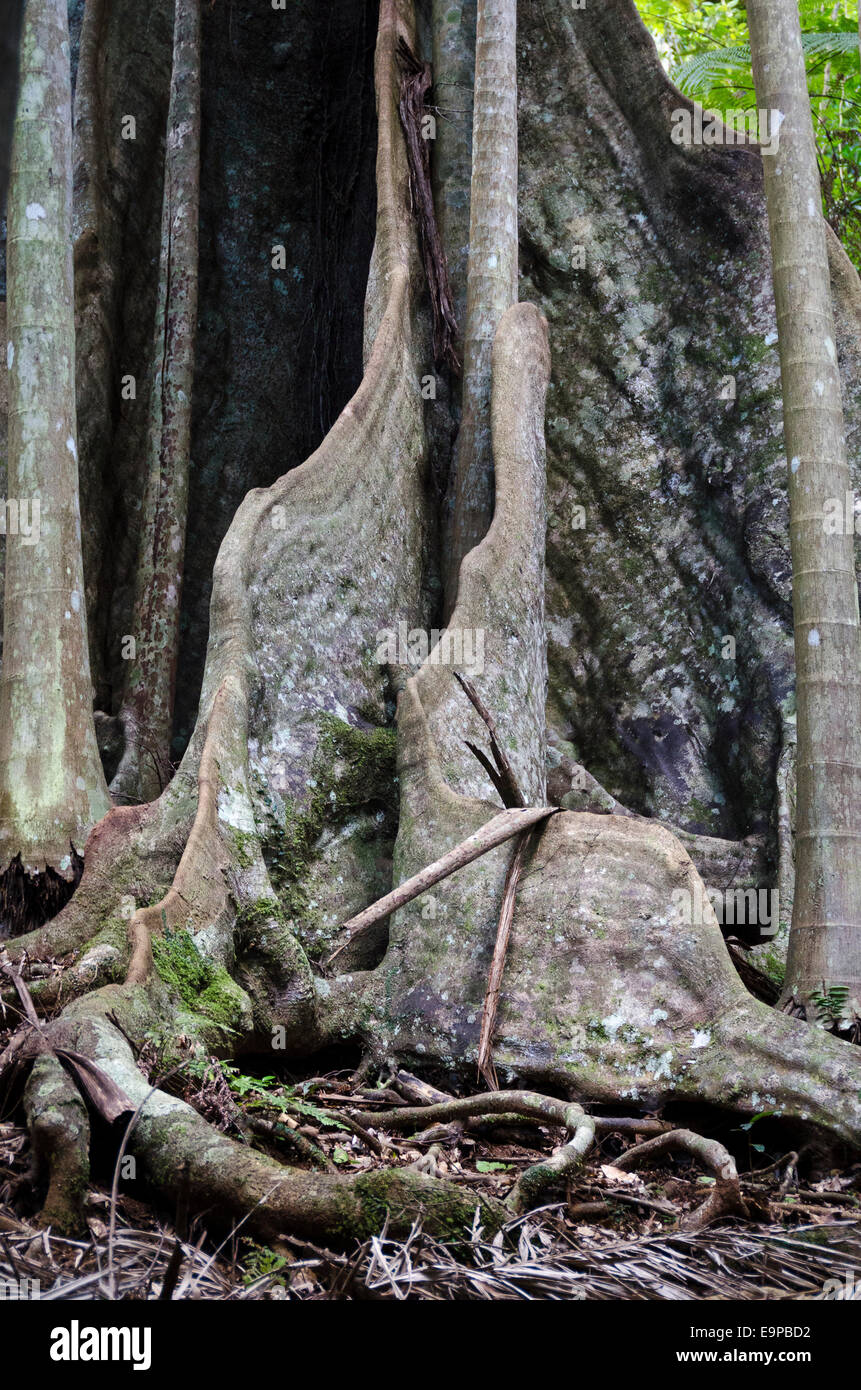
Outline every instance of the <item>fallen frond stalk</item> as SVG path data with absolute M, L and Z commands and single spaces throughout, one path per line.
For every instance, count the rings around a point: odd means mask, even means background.
M 381 899 L 346 922 L 343 929 L 349 933 L 347 939 L 328 959 L 329 965 L 359 935 L 461 868 L 517 835 L 557 813 L 558 807 L 544 807 L 505 810 L 438 860 L 407 880 Z
M 538 837 L 538 831 L 533 828 L 532 832 L 521 834 L 505 880 L 495 944 L 482 1012 L 477 1063 L 479 1075 L 494 1089 L 499 1087 L 492 1059 L 492 1048 L 502 981 L 516 902 L 517 891 L 525 862 Z

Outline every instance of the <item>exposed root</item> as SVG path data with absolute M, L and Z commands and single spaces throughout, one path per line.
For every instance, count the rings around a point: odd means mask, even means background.
M 680 1222 L 681 1228 L 690 1231 L 699 1230 L 725 1216 L 738 1215 L 747 1218 L 749 1213 L 741 1191 L 735 1161 L 723 1145 L 716 1141 L 696 1134 L 689 1130 L 674 1130 L 648 1140 L 629 1150 L 613 1162 L 616 1168 L 626 1171 L 654 1158 L 675 1150 L 686 1152 L 697 1158 L 714 1175 L 715 1184 L 706 1201 L 696 1210 Z
M 47 1182 L 47 1191 L 39 1218 L 41 1224 L 67 1234 L 76 1234 L 85 1228 L 84 1204 L 89 1176 L 89 1118 L 81 1094 L 55 1057 L 44 1054 L 36 1059 L 24 1092 L 24 1106 L 31 1137 L 33 1154 L 33 1176 L 37 1186 Z
M 56 1023 L 47 1027 L 38 1043 L 72 1066 L 75 1082 L 104 1112 L 104 1091 L 122 1097 L 124 1113 L 136 1111 L 124 1142 L 145 1181 L 162 1195 L 187 1204 L 190 1211 L 205 1212 L 214 1227 L 240 1220 L 248 1233 L 269 1241 L 284 1233 L 343 1243 L 377 1234 L 387 1221 L 391 1231 L 406 1234 L 418 1218 L 437 1235 L 466 1239 L 476 1220 L 486 1233 L 495 1233 L 505 1222 L 505 1209 L 493 1199 L 472 1197 L 450 1184 L 407 1169 L 380 1170 L 348 1177 L 289 1168 L 219 1132 L 184 1101 L 151 1087 L 139 1069 L 124 1033 L 107 1017 L 113 1007 L 131 1029 L 153 1020 L 142 994 L 127 987 L 112 987 L 75 1002 Z M 49 1192 L 43 1219 L 73 1227 L 85 1184 L 89 1131 L 84 1103 L 55 1057 L 37 1056 L 27 1088 L 27 1116 L 41 1165 L 49 1174 Z
M 384 1118 L 385 1126 L 398 1129 L 423 1128 L 430 1124 L 443 1123 L 492 1114 L 516 1115 L 567 1128 L 572 1137 L 548 1159 L 527 1169 L 521 1176 L 506 1200 L 506 1205 L 517 1214 L 536 1203 L 548 1187 L 571 1174 L 578 1168 L 593 1142 L 596 1128 L 595 1120 L 584 1112 L 581 1106 L 526 1091 L 496 1091 L 473 1097 L 460 1098 L 424 1107 L 389 1111 Z

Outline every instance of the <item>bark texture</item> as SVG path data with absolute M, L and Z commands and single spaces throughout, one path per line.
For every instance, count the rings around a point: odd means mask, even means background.
M 9 174 L 9 162 L 18 86 L 18 63 L 20 36 L 25 0 L 2 0 L 0 7 L 0 84 L 0 215 L 5 214 Z
M 8 536 L 4 604 L 4 646 L 0 696 L 0 866 L 5 870 L 17 855 L 27 875 L 50 869 L 72 879 L 74 851 L 82 852 L 88 833 L 110 807 L 94 731 L 82 564 L 74 368 L 75 352 L 71 224 L 72 206 L 71 107 L 68 24 L 64 0 L 32 0 L 27 9 L 22 40 L 22 74 L 13 148 L 8 220 L 9 495 L 18 503 L 19 534 Z
M 466 311 L 470 221 L 470 187 L 472 164 L 473 99 L 475 71 L 476 0 L 433 0 L 432 18 L 433 32 L 432 59 L 435 103 L 440 115 L 433 155 L 435 199 L 439 224 L 452 282 L 457 320 L 462 329 Z
M 837 985 L 848 987 L 855 1013 L 861 1012 L 861 832 L 857 823 L 861 800 L 861 633 L 855 565 L 854 506 L 848 526 L 829 527 L 828 515 L 838 501 L 841 520 L 851 489 L 818 169 L 797 8 L 791 0 L 749 0 L 748 15 L 758 106 L 779 121 L 779 151 L 762 159 L 770 230 L 784 409 L 784 427 L 789 483 L 797 705 L 797 802 L 794 904 L 785 989 L 806 1003 L 812 991 Z
M 785 513 L 779 506 L 779 404 L 759 155 L 750 150 L 678 150 L 669 139 L 673 91 L 628 0 L 583 12 L 521 0 L 523 282 L 537 304 L 514 304 L 500 317 L 491 354 L 491 429 L 497 488 L 491 528 L 463 561 L 449 631 L 434 632 L 433 494 L 420 389 L 431 341 L 398 112 L 398 41 L 419 52 L 411 0 L 383 0 L 376 58 L 378 133 L 376 242 L 368 281 L 365 377 L 320 447 L 300 466 L 246 495 L 221 546 L 213 580 L 210 637 L 197 726 L 176 777 L 156 803 L 115 809 L 92 834 L 77 894 L 49 925 L 8 943 L 12 959 L 71 956 L 64 972 L 30 982 L 39 1010 L 57 1012 L 49 1041 L 94 1059 L 142 1110 L 131 1144 L 153 1185 L 175 1193 L 178 1156 L 190 1166 L 194 1202 L 252 1216 L 253 1230 L 361 1235 L 391 1207 L 401 1222 L 423 1206 L 441 1231 L 468 1218 L 445 1186 L 403 1177 L 390 1189 L 291 1173 L 213 1133 L 180 1102 L 159 1092 L 148 1100 L 127 1040 L 150 1036 L 231 1057 L 277 1050 L 277 1028 L 294 1056 L 336 1043 L 359 1043 L 373 1060 L 431 1064 L 464 1081 L 474 1076 L 487 978 L 513 845 L 499 846 L 399 910 L 372 941 L 344 949 L 331 972 L 321 963 L 343 940 L 340 924 L 462 842 L 500 812 L 496 784 L 465 744 L 487 749 L 487 727 L 454 674 L 467 675 L 490 712 L 526 802 L 537 807 L 582 748 L 614 775 L 589 787 L 601 809 L 648 811 L 651 817 L 566 809 L 551 818 L 517 890 L 491 1056 L 504 1084 L 551 1085 L 571 1101 L 621 1104 L 635 1112 L 676 1101 L 702 1101 L 749 1115 L 764 1109 L 861 1146 L 861 1077 L 857 1049 L 757 1003 L 740 983 L 710 906 L 686 922 L 676 900 L 704 889 L 697 867 L 729 880 L 766 858 L 779 741 L 789 750 L 791 663 Z M 750 638 L 749 658 L 732 678 L 752 692 L 723 728 L 714 646 L 724 624 Z M 855 347 L 851 275 L 838 317 L 842 360 L 851 378 Z M 738 354 L 742 404 L 730 418 L 714 383 Z M 595 519 L 584 537 L 570 533 L 571 503 L 586 492 Z M 714 796 L 750 758 L 754 767 L 728 811 Z M 572 264 L 571 238 L 588 246 L 586 283 Z M 467 661 L 466 635 L 482 633 L 481 661 Z M 544 648 L 551 632 L 550 696 Z
M 461 419 L 452 480 L 445 582 L 447 615 L 454 608 L 462 558 L 484 537 L 493 516 L 494 491 L 490 417 L 491 352 L 500 317 L 518 300 L 518 275 L 517 0 L 479 0 L 477 5 L 469 247 Z
M 112 783 L 113 794 L 126 800 L 153 800 L 169 781 L 189 486 L 194 350 L 198 308 L 198 243 L 201 128 L 200 97 L 200 0 L 176 0 L 171 89 L 167 129 L 158 302 L 152 358 L 156 365 L 150 406 L 147 483 L 142 518 L 133 629 L 136 652 L 128 666 L 127 690 L 121 713 L 126 750 Z

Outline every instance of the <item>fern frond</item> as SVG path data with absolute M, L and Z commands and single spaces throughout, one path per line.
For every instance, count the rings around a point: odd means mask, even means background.
M 684 94 L 693 97 L 707 93 L 728 71 L 749 70 L 751 62 L 750 48 L 746 44 L 696 54 L 678 65 L 671 74 L 672 80 Z M 859 47 L 859 36 L 857 31 L 807 33 L 802 35 L 802 46 L 807 56 L 837 57 L 857 52 Z
M 686 59 L 671 72 L 671 78 L 676 85 L 686 96 L 695 97 L 709 91 L 726 72 L 749 67 L 751 59 L 749 47 L 745 45 L 725 48 L 698 54 Z
M 859 35 L 857 31 L 827 32 L 802 34 L 802 47 L 807 55 L 821 55 L 832 57 L 858 52 L 859 44 Z

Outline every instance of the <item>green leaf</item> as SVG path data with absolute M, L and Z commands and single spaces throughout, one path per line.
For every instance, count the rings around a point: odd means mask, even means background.
M 669 75 L 682 92 L 691 97 L 705 94 L 728 72 L 743 70 L 748 73 L 752 64 L 749 45 L 735 45 L 693 55 L 676 66 Z M 860 35 L 856 32 L 819 32 L 802 34 L 802 46 L 807 57 L 826 57 L 833 58 L 858 53 Z
M 343 1127 L 340 1121 L 309 1101 L 302 1100 L 296 1097 L 283 1098 L 284 1107 L 294 1110 L 303 1115 L 314 1119 L 321 1125 L 339 1128 Z
M 476 1160 L 476 1168 L 479 1173 L 489 1173 L 510 1170 L 513 1165 L 501 1162 L 482 1160 Z
M 762 1112 L 758 1112 L 750 1121 L 743 1124 L 739 1127 L 742 1131 L 748 1131 L 760 1120 L 768 1117 L 774 1114 L 776 1112 L 767 1111 Z

